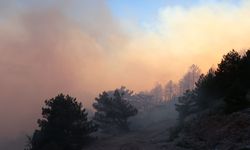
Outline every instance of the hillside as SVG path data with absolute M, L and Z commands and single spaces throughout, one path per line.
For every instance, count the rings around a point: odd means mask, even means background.
M 115 135 L 111 135 L 100 133 L 94 134 L 99 138 L 92 143 L 84 149 L 91 150 L 147 150 L 159 150 L 168 148 L 173 149 L 184 149 L 179 147 L 179 148 L 172 144 L 167 142 L 169 135 L 168 131 L 169 127 L 174 126 L 176 122 L 177 113 L 174 109 L 174 101 L 166 105 L 157 106 L 152 109 L 148 112 L 141 113 L 137 116 L 131 119 L 131 126 L 132 128 L 130 132 L 122 134 Z
M 250 150 L 250 109 L 246 109 L 238 112 L 233 113 L 229 115 L 221 115 L 223 114 L 212 115 L 203 118 L 202 116 L 191 119 L 185 126 L 180 133 L 178 138 L 174 141 L 178 146 L 192 149 L 196 150 L 203 149 L 211 150 L 209 149 L 220 150 Z

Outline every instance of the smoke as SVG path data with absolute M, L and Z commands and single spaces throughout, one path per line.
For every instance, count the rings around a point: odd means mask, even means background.
M 109 72 L 109 64 L 115 52 L 113 53 L 115 47 L 123 45 L 126 41 L 126 37 L 118 30 L 119 25 L 114 22 L 111 15 L 104 2 L 91 1 L 90 0 L 81 2 L 84 10 L 80 16 L 83 20 L 74 15 L 70 8 L 80 2 L 70 2 L 66 1 L 62 4 L 58 5 L 59 4 L 51 2 L 39 3 L 32 3 L 29 1 L 19 4 L 2 3 L 12 9 L 6 9 L 1 17 L 0 28 L 0 90 L 1 99 L 0 104 L 0 119 L 2 120 L 0 126 L 0 136 L 11 136 L 21 132 L 25 132 L 36 125 L 35 118 L 38 118 L 44 100 L 62 92 L 70 94 L 77 97 L 83 102 L 85 106 L 90 106 L 95 95 L 107 87 L 111 88 L 113 85 L 110 81 Z M 70 7 L 65 8 L 65 4 Z
M 105 1 L 93 0 L 78 0 L 72 1 L 64 0 L 59 4 L 56 0 L 39 2 L 29 0 L 19 1 L 0 1 L 0 93 L 1 97 L 0 104 L 0 135 L 11 137 L 22 132 L 26 133 L 36 127 L 36 120 L 40 115 L 43 101 L 61 92 L 75 96 L 83 102 L 85 106 L 90 106 L 94 98 L 99 92 L 116 88 L 124 84 L 135 91 L 149 89 L 158 81 L 165 82 L 170 79 L 178 80 L 191 64 L 197 64 L 204 71 L 219 61 L 222 55 L 233 48 L 238 49 L 248 48 L 250 43 L 248 36 L 250 32 L 250 3 L 244 0 L 238 5 L 224 1 L 217 2 L 201 2 L 196 5 L 188 7 L 175 6 L 160 8 L 157 21 L 147 24 L 147 28 L 131 24 L 130 29 L 120 23 L 119 18 L 114 18 Z
M 191 64 L 197 64 L 205 73 L 212 65 L 216 66 L 224 54 L 233 49 L 240 50 L 249 48 L 250 42 L 248 36 L 250 32 L 249 26 L 250 24 L 250 8 L 249 1 L 237 1 L 224 1 L 217 0 L 215 1 L 201 1 L 189 7 L 175 6 L 169 6 L 159 9 L 159 13 L 155 22 L 150 22 L 146 24 L 144 29 L 139 29 L 135 24 L 132 28 L 134 33 L 129 40 L 131 41 L 127 46 L 127 51 L 124 57 L 124 62 L 130 62 L 127 66 L 135 65 L 135 74 L 140 74 L 140 81 L 150 81 L 148 82 L 144 82 L 144 87 L 151 87 L 148 85 L 158 81 L 166 83 L 166 80 L 172 79 L 178 81 L 187 69 Z

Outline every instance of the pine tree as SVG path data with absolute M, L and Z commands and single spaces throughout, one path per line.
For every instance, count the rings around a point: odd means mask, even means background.
M 42 119 L 38 120 L 39 129 L 34 132 L 33 136 L 29 138 L 29 150 L 81 150 L 84 145 L 89 142 L 90 138 L 89 134 L 93 132 L 97 129 L 95 125 L 90 121 L 88 121 L 87 114 L 86 110 L 83 108 L 82 104 L 76 101 L 76 98 L 70 97 L 69 95 L 65 96 L 62 93 L 54 98 L 45 101 L 45 107 L 42 108 Z
M 201 75 L 199 80 L 196 83 L 196 87 L 194 90 L 195 94 L 197 98 L 196 97 L 196 102 L 197 108 L 201 111 L 213 106 L 214 105 L 214 101 L 217 100 L 216 93 L 217 95 L 216 86 L 217 86 L 215 80 L 215 73 L 213 69 L 210 69 L 206 75 Z
M 250 53 L 248 50 L 246 53 L 243 57 L 237 52 L 233 50 L 224 56 L 221 62 L 218 66 L 216 73 L 217 82 L 220 88 L 220 93 L 224 96 L 224 100 L 226 104 L 225 109 L 226 112 L 229 113 L 237 111 L 242 109 L 247 108 L 250 106 L 250 102 L 247 96 L 250 87 L 249 83 L 250 77 L 249 69 L 250 65 Z
M 124 93 L 121 93 L 117 88 L 113 93 L 108 94 L 106 91 L 101 94 L 95 99 L 96 101 L 93 105 L 93 106 L 96 110 L 94 117 L 95 122 L 98 124 L 101 129 L 106 130 L 113 128 L 115 128 L 121 131 L 125 131 L 129 130 L 128 122 L 128 118 L 137 114 L 137 109 L 133 106 L 130 104 L 128 100 L 124 98 Z

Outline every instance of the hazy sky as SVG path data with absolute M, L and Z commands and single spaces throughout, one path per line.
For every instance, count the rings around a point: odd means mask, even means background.
M 169 0 L 81 0 L 64 0 L 59 2 L 55 0 L 34 1 L 30 0 L 0 0 L 0 98 L 0 136 L 11 136 L 28 131 L 32 127 L 36 126 L 36 120 L 40 113 L 44 100 L 61 92 L 70 94 L 80 99 L 85 105 L 90 106 L 95 96 L 103 90 L 109 90 L 124 85 L 131 89 L 136 91 L 149 89 L 157 82 L 165 83 L 170 79 L 177 81 L 184 73 L 191 64 L 198 64 L 204 73 L 210 67 L 217 64 L 223 55 L 231 49 L 242 50 L 250 47 L 250 2 L 246 0 L 189 0 L 179 0 L 175 1 Z

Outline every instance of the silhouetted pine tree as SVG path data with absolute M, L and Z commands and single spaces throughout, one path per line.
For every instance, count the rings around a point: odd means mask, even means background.
M 227 54 L 223 56 L 223 58 L 219 64 L 217 69 L 215 72 L 217 85 L 218 87 L 218 96 L 223 96 L 227 93 L 228 93 L 231 86 L 239 77 L 240 65 L 241 57 L 239 53 L 234 50 L 232 50 Z
M 202 74 L 200 77 L 200 78 L 196 83 L 196 87 L 194 90 L 194 92 L 196 96 L 195 102 L 197 107 L 197 111 L 201 111 L 207 109 L 211 107 L 213 107 L 217 97 L 216 96 L 217 94 L 215 78 L 215 73 L 213 69 L 210 69 L 208 73 L 205 75 Z
M 107 92 L 103 92 L 103 93 L 99 95 L 99 97 L 95 99 L 96 101 L 93 105 L 93 106 L 96 110 L 96 112 L 94 116 L 94 119 L 101 129 L 110 129 L 115 127 L 116 129 L 125 131 L 129 129 L 127 120 L 128 118 L 137 114 L 137 109 L 133 106 L 130 104 L 128 100 L 124 98 L 124 93 L 120 92 L 118 88 L 117 90 L 108 94 Z
M 219 65 L 218 64 L 218 69 L 216 73 L 217 81 L 219 84 L 220 89 L 221 87 L 221 93 L 225 96 L 224 100 L 226 104 L 225 109 L 228 113 L 240 110 L 246 108 L 250 106 L 249 98 L 247 96 L 249 92 L 250 86 L 250 52 L 249 50 L 241 57 L 237 52 L 233 50 L 223 57 L 223 59 Z
M 81 150 L 84 144 L 86 144 L 90 139 L 89 134 L 93 132 L 97 129 L 95 125 L 90 121 L 88 121 L 87 114 L 86 110 L 83 108 L 82 104 L 77 102 L 75 98 L 68 96 L 64 96 L 62 93 L 54 98 L 45 101 L 45 107 L 42 108 L 42 114 L 43 118 L 38 120 L 39 129 L 34 132 L 33 136 L 29 138 L 29 147 L 26 149 L 33 150 Z

